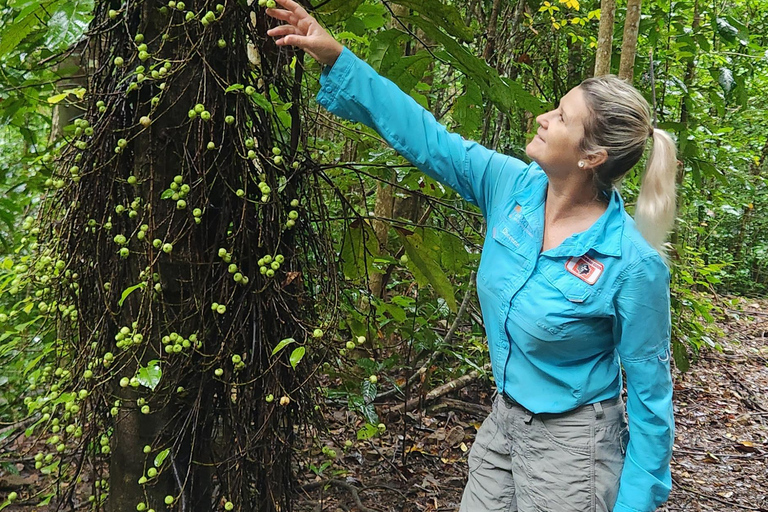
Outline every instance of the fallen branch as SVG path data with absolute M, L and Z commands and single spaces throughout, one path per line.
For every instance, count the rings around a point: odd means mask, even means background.
M 446 383 L 432 390 L 423 397 L 424 404 L 431 402 L 449 393 L 465 387 L 478 378 L 481 373 L 474 369 L 473 371 L 452 381 Z M 392 412 L 400 414 L 415 409 L 419 404 L 421 398 L 414 398 L 405 403 L 399 405 L 389 410 Z M 491 364 L 487 364 L 482 367 L 483 372 L 491 370 Z
M 459 400 L 446 398 L 442 398 L 439 402 L 427 408 L 429 413 L 435 413 L 447 409 L 449 410 L 462 412 L 483 418 L 490 414 L 491 410 L 491 407 Z

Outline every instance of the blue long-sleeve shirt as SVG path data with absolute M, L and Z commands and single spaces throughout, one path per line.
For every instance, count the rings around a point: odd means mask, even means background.
M 617 191 L 613 191 L 606 211 L 588 230 L 571 235 L 558 246 L 542 253 L 544 206 L 548 180 L 541 167 L 493 151 L 450 132 L 416 102 L 345 48 L 335 64 L 323 71 L 317 101 L 334 114 L 372 127 L 396 150 L 426 174 L 456 190 L 463 197 L 480 208 L 488 226 L 478 273 L 477 287 L 485 323 L 493 371 L 498 388 L 534 413 L 557 413 L 620 395 L 622 386 L 621 365 L 627 375 L 629 441 L 614 512 L 651 512 L 667 499 L 671 488 L 670 463 L 674 431 L 670 353 L 669 271 L 659 254 L 642 238 Z

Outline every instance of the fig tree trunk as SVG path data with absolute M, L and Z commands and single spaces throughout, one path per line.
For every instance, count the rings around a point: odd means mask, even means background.
M 266 35 L 269 20 L 257 2 L 195 0 L 170 2 L 130 1 L 124 2 L 97 1 L 83 63 L 89 72 L 85 111 L 68 133 L 45 207 L 38 265 L 47 277 L 46 313 L 56 326 L 63 370 L 46 399 L 55 401 L 51 415 L 74 427 L 60 434 L 65 446 L 53 459 L 76 474 L 91 473 L 93 510 L 123 511 L 144 509 L 269 511 L 290 510 L 291 460 L 296 426 L 315 418 L 310 372 L 322 334 L 311 295 L 328 290 L 333 274 L 326 266 L 328 246 L 314 230 L 314 216 L 322 207 L 299 116 L 302 57 L 276 47 Z M 66 487 L 63 503 L 76 507 L 75 485 Z

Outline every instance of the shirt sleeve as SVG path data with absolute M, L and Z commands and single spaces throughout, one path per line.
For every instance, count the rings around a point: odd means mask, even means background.
M 670 370 L 670 335 L 671 329 L 669 287 L 669 271 L 659 256 L 655 254 L 629 268 L 616 296 L 616 330 L 619 355 L 626 374 L 628 396 L 627 407 L 630 436 L 621 477 L 618 497 L 613 512 L 652 512 L 667 499 L 671 490 L 670 463 L 674 438 L 674 424 L 672 398 L 673 385 Z
M 321 88 L 317 96 L 318 103 L 334 114 L 349 120 L 362 123 L 376 130 L 391 146 L 425 174 L 452 188 L 468 201 L 480 207 L 484 217 L 491 210 L 495 196 L 500 198 L 503 190 L 516 190 L 529 166 L 521 160 L 492 151 L 474 142 L 464 140 L 460 135 L 450 132 L 435 119 L 433 115 L 389 80 L 379 75 L 367 64 L 345 47 L 334 65 L 323 70 L 320 81 Z

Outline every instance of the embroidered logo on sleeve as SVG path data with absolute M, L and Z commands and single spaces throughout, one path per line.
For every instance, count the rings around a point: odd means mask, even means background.
M 581 279 L 590 285 L 594 285 L 598 280 L 604 269 L 604 265 L 588 256 L 585 255 L 580 257 L 572 257 L 568 259 L 565 265 L 566 269 L 572 274 Z

